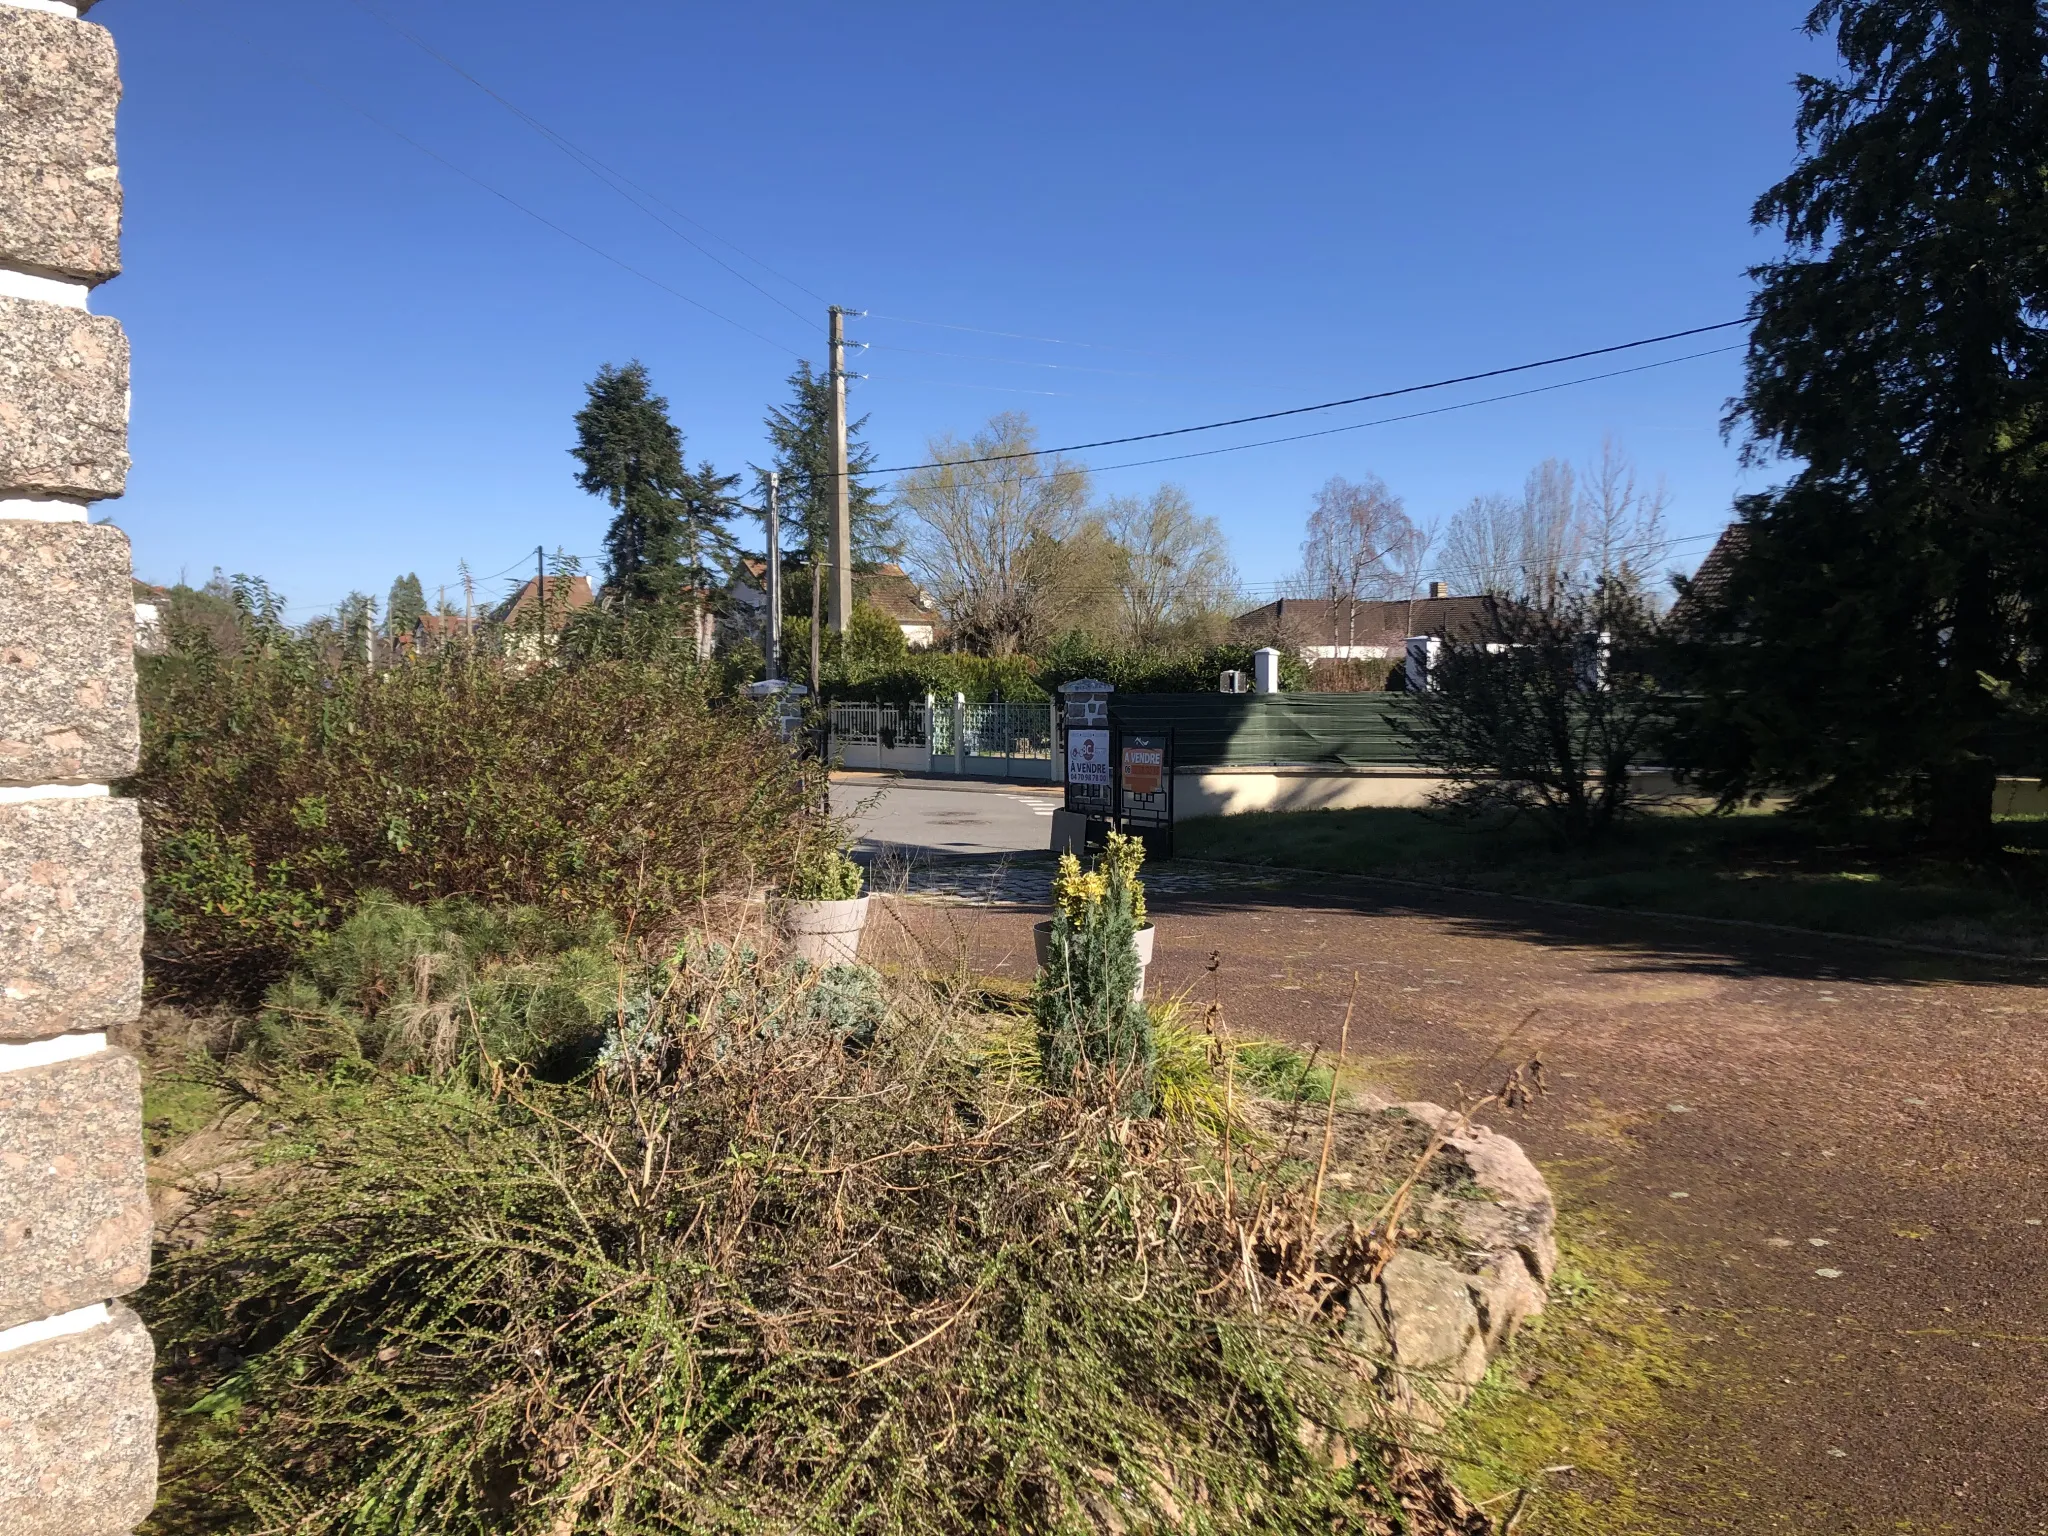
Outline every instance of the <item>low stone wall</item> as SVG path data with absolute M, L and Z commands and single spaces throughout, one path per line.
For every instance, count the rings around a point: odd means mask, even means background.
M 117 528 L 88 522 L 90 503 L 122 493 L 127 472 L 128 342 L 118 321 L 89 312 L 92 290 L 118 273 L 121 194 L 113 146 L 119 83 L 112 37 L 57 0 L 0 0 L 0 1531 L 9 1536 L 120 1536 L 144 1520 L 154 1503 L 156 1470 L 151 1341 L 138 1318 L 118 1302 L 148 1278 L 151 1226 L 142 1151 L 140 1069 L 107 1038 L 139 1013 L 143 901 L 138 810 L 108 788 L 137 767 L 129 542 Z
M 1412 1210 L 1409 1223 L 1421 1236 L 1396 1252 L 1375 1281 L 1351 1288 L 1343 1324 L 1348 1338 L 1377 1370 L 1378 1386 L 1403 1414 L 1429 1427 L 1439 1427 L 1456 1411 L 1525 1321 L 1543 1311 L 1557 1266 L 1556 1209 L 1546 1181 L 1517 1143 L 1483 1126 L 1462 1125 L 1452 1111 L 1430 1102 L 1389 1103 L 1368 1098 L 1336 1112 L 1332 1184 L 1341 1190 L 1355 1173 L 1369 1188 L 1386 1174 L 1380 1135 L 1387 1119 L 1412 1122 L 1426 1132 L 1447 1131 L 1438 1163 L 1451 1192 L 1438 1189 Z M 1345 1234 L 1334 1229 L 1318 1235 L 1324 1251 L 1342 1249 Z M 1348 1158 L 1346 1142 L 1370 1150 Z

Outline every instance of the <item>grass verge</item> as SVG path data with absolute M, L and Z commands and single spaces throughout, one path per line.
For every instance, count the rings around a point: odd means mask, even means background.
M 2004 853 L 1995 865 L 1971 866 L 1928 856 L 1911 845 L 1901 824 L 1871 819 L 1846 833 L 1828 833 L 1795 818 L 1768 812 L 1715 816 L 1676 811 L 1651 813 L 1624 827 L 1610 844 L 1587 854 L 1559 850 L 1530 825 L 1480 829 L 1406 809 L 1262 813 L 1191 821 L 1176 829 L 1177 851 L 1185 857 L 1420 881 L 1624 909 L 1756 921 L 1851 935 L 2034 957 L 2048 955 L 2048 818 L 2006 818 L 1999 823 Z

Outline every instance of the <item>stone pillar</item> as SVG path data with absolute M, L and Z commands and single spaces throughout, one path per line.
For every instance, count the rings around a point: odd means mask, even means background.
M 138 811 L 108 788 L 135 768 L 137 752 L 130 547 L 119 529 L 87 521 L 90 503 L 122 494 L 127 466 L 128 347 L 119 322 L 90 312 L 91 291 L 118 273 L 121 200 L 113 134 L 120 87 L 112 37 L 61 0 L 0 0 L 0 1531 L 10 1536 L 122 1536 L 146 1518 L 156 1496 L 151 1341 L 136 1316 L 118 1302 L 147 1279 L 151 1226 L 143 1163 L 139 1067 L 107 1034 L 138 1017 L 141 980 L 142 888 Z

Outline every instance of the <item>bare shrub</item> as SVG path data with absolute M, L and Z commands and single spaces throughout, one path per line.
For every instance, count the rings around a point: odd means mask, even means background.
M 659 1531 L 1206 1531 L 1451 1530 L 1414 1512 L 1457 1502 L 1410 1459 L 1360 1389 L 1366 1372 L 1336 1326 L 1344 1290 L 1314 1263 L 1314 1214 L 1301 1195 L 1218 1170 L 1215 1143 L 983 1071 L 970 1026 L 937 991 L 899 989 L 890 1021 L 863 1043 L 744 946 L 697 943 L 656 974 L 621 975 L 619 1012 L 593 1078 L 556 1086 L 500 1069 L 479 1083 L 389 1074 L 251 1081 L 272 1134 L 270 1187 L 224 1200 L 199 1248 L 170 1258 L 150 1293 L 175 1427 L 159 1527 L 166 1532 L 491 1532 L 496 1536 Z
M 577 921 L 603 916 L 631 934 L 672 928 L 703 900 L 778 876 L 794 856 L 816 785 L 746 707 L 719 699 L 707 674 L 676 649 L 618 648 L 527 669 L 490 656 L 453 652 L 379 672 L 329 658 L 282 626 L 261 588 L 243 590 L 242 635 L 230 652 L 196 629 L 174 634 L 171 654 L 146 660 L 143 678 L 144 761 L 130 789 L 144 804 L 151 978 L 160 993 L 256 997 L 369 889 L 385 889 L 410 902 L 460 896 L 491 904 L 532 906 Z

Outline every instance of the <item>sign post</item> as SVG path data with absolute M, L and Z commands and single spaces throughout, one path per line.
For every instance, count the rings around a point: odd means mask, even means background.
M 1115 822 L 1119 830 L 1141 836 L 1153 857 L 1173 858 L 1173 734 L 1171 730 L 1162 733 L 1117 735 L 1117 767 Z
M 1054 817 L 1053 848 L 1080 852 L 1087 844 L 1098 842 L 1115 819 L 1116 785 L 1114 747 L 1108 704 L 1113 685 L 1085 678 L 1061 685 L 1058 691 L 1062 774 L 1064 781 L 1063 811 Z

